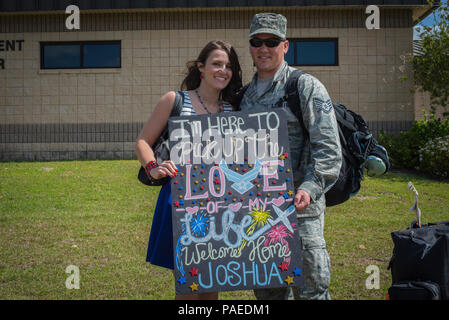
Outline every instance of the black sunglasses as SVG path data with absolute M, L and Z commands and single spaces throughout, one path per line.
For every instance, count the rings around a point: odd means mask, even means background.
M 261 39 L 259 38 L 251 38 L 249 41 L 251 46 L 256 47 L 261 47 L 264 42 L 267 47 L 272 48 L 277 47 L 283 40 L 276 38 Z

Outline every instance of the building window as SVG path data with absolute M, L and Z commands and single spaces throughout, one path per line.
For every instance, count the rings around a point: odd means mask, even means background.
M 289 49 L 285 57 L 288 64 L 294 66 L 338 66 L 338 39 L 325 39 L 319 38 L 315 39 L 305 38 L 303 39 L 289 39 Z
M 121 68 L 121 41 L 86 41 L 84 42 L 41 42 L 41 69 L 72 69 L 95 68 Z

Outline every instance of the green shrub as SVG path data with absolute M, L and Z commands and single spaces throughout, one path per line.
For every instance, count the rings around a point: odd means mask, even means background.
M 449 173 L 449 135 L 437 138 L 431 140 L 427 142 L 423 148 L 419 150 L 419 159 L 420 161 L 419 170 L 428 173 L 438 176 L 443 177 L 448 177 Z
M 423 120 L 415 121 L 410 131 L 402 132 L 398 135 L 385 135 L 381 133 L 378 138 L 378 142 L 386 148 L 388 152 L 392 166 L 397 168 L 416 169 L 420 168 L 419 152 L 429 140 L 449 135 L 449 119 L 444 120 L 435 118 L 433 114 L 430 117 Z

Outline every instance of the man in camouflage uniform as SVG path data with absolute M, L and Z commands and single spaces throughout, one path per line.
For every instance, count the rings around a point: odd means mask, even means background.
M 302 244 L 304 286 L 291 291 L 287 288 L 267 289 L 255 290 L 255 295 L 259 299 L 330 299 L 328 288 L 330 280 L 330 262 L 323 233 L 325 205 L 325 192 L 330 189 L 337 179 L 341 165 L 341 150 L 336 119 L 330 98 L 326 89 L 318 79 L 308 74 L 303 74 L 298 80 L 298 90 L 300 98 L 300 105 L 307 134 L 293 113 L 286 106 L 290 149 L 290 158 L 292 163 L 296 193 L 294 200 L 298 219 L 298 229 Z M 269 109 L 284 96 L 286 82 L 293 69 L 283 59 L 288 50 L 288 40 L 286 40 L 286 18 L 282 15 L 270 13 L 261 13 L 254 16 L 250 29 L 250 52 L 257 70 L 243 97 L 240 107 L 245 111 L 257 111 Z

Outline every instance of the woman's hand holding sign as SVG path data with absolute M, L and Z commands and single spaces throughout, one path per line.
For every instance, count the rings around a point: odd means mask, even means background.
M 170 160 L 166 160 L 161 163 L 150 171 L 150 175 L 155 179 L 160 179 L 168 176 L 173 177 L 177 174 L 177 169 L 174 163 Z

